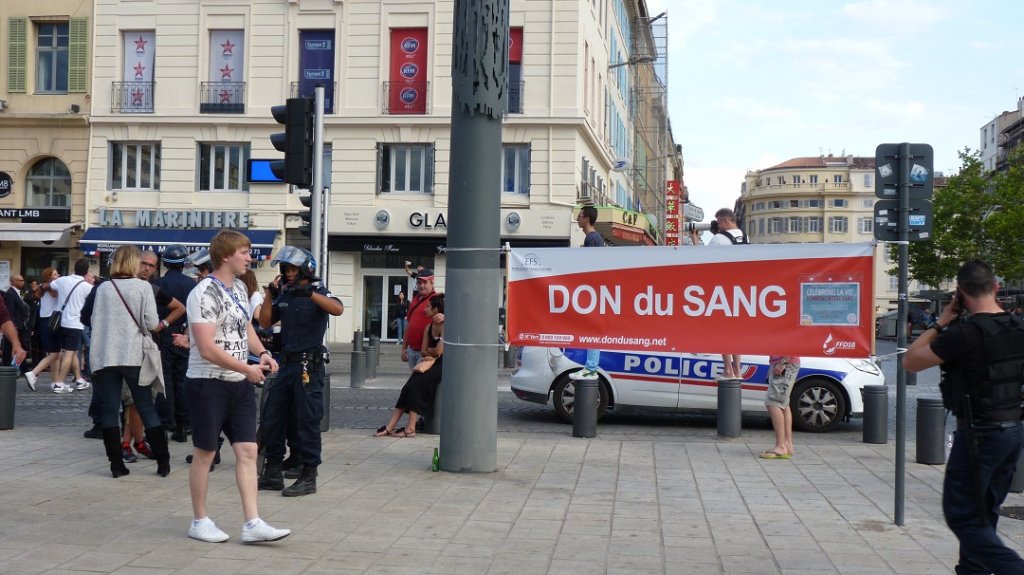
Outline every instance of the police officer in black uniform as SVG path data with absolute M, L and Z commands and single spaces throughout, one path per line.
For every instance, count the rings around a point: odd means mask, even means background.
M 286 245 L 270 263 L 280 265 L 280 275 L 266 287 L 266 299 L 260 313 L 259 322 L 262 329 L 270 328 L 277 320 L 281 322 L 281 355 L 280 368 L 276 380 L 269 386 L 262 419 L 263 437 L 266 453 L 264 472 L 259 480 L 259 490 L 283 490 L 282 495 L 291 497 L 316 493 L 317 468 L 321 462 L 321 440 L 319 426 L 323 411 L 323 388 L 325 373 L 323 340 L 328 324 L 328 315 L 340 316 L 344 309 L 342 302 L 319 283 L 316 260 L 308 251 Z M 290 417 L 295 417 L 297 436 L 296 448 L 303 463 L 296 482 L 285 488 L 282 467 L 285 450 L 286 431 Z
M 964 264 L 957 273 L 957 292 L 938 319 L 908 349 L 903 362 L 907 371 L 916 372 L 939 364 L 943 373 L 940 387 L 945 405 L 957 417 L 957 428 L 947 466 L 943 490 L 943 511 L 948 525 L 961 542 L 957 574 L 993 573 L 997 575 L 1024 573 L 1024 559 L 1003 544 L 996 531 L 999 507 L 1005 499 L 1024 440 L 1021 423 L 1024 382 L 1024 322 L 1002 309 L 995 297 L 999 287 L 991 266 L 975 259 Z M 970 313 L 969 319 L 957 321 L 961 313 Z
M 183 315 L 171 322 L 159 334 L 159 343 L 161 354 L 165 385 L 168 390 L 168 398 L 174 398 L 171 403 L 173 422 L 171 438 L 177 442 L 187 442 L 188 424 L 188 408 L 185 389 L 185 376 L 188 366 L 189 350 L 174 344 L 173 335 L 183 333 L 187 330 L 187 316 Z M 164 249 L 161 255 L 161 259 L 167 270 L 163 276 L 156 279 L 152 282 L 179 302 L 187 302 L 189 294 L 196 285 L 196 281 L 181 273 L 189 259 L 189 252 L 184 245 L 174 244 Z M 165 310 L 158 305 L 158 315 L 165 318 Z

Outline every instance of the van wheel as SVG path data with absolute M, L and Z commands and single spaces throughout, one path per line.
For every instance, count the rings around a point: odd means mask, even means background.
M 845 396 L 837 384 L 829 380 L 817 378 L 810 378 L 796 383 L 791 396 L 791 404 L 794 426 L 797 430 L 811 432 L 825 432 L 833 430 L 846 416 L 847 409 Z
M 573 411 L 575 403 L 575 382 L 565 374 L 554 384 L 552 401 L 557 416 L 563 423 L 573 423 Z M 599 421 L 606 413 L 610 395 L 607 383 L 601 376 L 598 381 L 599 401 L 597 407 L 597 417 Z

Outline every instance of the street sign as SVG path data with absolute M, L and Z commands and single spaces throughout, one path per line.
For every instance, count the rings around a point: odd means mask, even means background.
M 899 188 L 901 180 L 900 168 L 901 164 L 900 155 L 901 144 L 890 144 L 878 145 L 876 149 L 875 165 L 876 169 L 875 188 L 876 197 L 883 199 L 894 199 L 898 197 Z M 910 185 L 910 199 L 931 199 L 933 192 L 934 159 L 932 146 L 925 144 L 910 144 L 911 157 L 908 178 Z
M 880 241 L 894 242 L 899 240 L 898 227 L 899 201 L 895 199 L 876 201 L 874 208 L 874 221 L 873 228 L 875 238 Z M 932 201 L 925 199 L 911 199 L 907 219 L 909 241 L 923 241 L 929 239 L 932 228 Z

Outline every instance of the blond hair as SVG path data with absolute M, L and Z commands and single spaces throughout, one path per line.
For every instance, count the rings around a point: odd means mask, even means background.
M 251 248 L 251 242 L 248 237 L 244 234 L 235 230 L 223 229 L 216 234 L 211 241 L 209 251 L 212 265 L 215 270 L 219 268 L 225 259 L 232 257 L 241 247 Z
M 135 245 L 121 245 L 114 253 L 112 263 L 110 269 L 110 276 L 113 278 L 135 278 L 140 267 L 141 259 L 141 252 Z

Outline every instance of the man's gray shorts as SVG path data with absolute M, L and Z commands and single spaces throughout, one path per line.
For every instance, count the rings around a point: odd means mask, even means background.
M 789 405 L 791 393 L 799 370 L 799 366 L 787 365 L 783 373 L 777 376 L 772 374 L 770 365 L 769 367 L 768 386 L 766 392 L 765 402 L 766 406 L 773 406 L 781 409 L 785 409 Z

